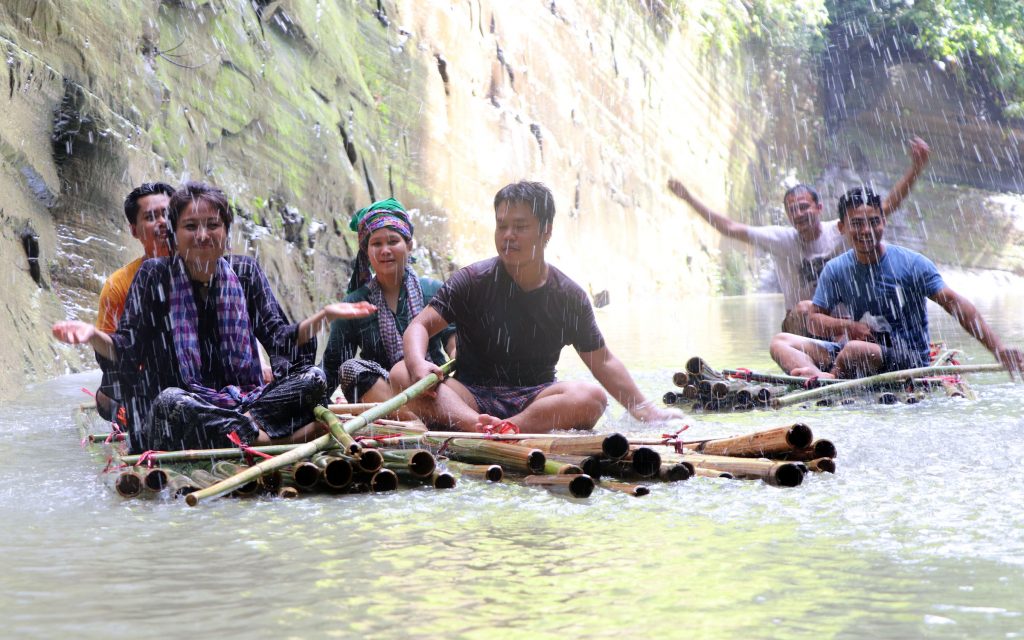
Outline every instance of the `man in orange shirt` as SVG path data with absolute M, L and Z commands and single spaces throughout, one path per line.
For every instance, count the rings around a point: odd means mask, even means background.
M 132 190 L 124 201 L 124 213 L 129 225 L 131 233 L 142 245 L 145 254 L 115 271 L 108 279 L 101 290 L 96 328 L 106 333 L 113 333 L 123 312 L 129 289 L 136 274 L 145 260 L 170 255 L 170 247 L 168 242 L 167 211 L 170 198 L 174 191 L 173 186 L 160 182 L 147 182 Z M 98 361 L 104 372 L 101 385 L 96 394 L 97 407 L 105 419 L 113 419 L 115 411 L 112 400 L 121 396 L 118 383 L 112 371 L 108 371 L 107 362 L 98 357 Z

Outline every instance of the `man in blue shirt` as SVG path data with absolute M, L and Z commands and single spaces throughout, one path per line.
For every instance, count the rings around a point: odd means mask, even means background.
M 883 371 L 894 371 L 929 365 L 929 343 L 926 298 L 932 299 L 954 317 L 965 330 L 985 345 L 1008 370 L 1019 374 L 1024 366 L 1024 354 L 1020 349 L 1004 346 L 971 302 L 948 287 L 932 262 L 917 252 L 882 242 L 886 223 L 879 196 L 869 189 L 856 188 L 848 191 L 839 201 L 839 229 L 847 238 L 852 249 L 828 262 L 819 279 L 813 300 L 809 326 L 815 335 L 827 336 L 832 340 L 817 340 L 787 333 L 777 334 L 771 342 L 771 353 L 777 364 L 794 376 L 859 378 Z M 853 319 L 832 318 L 826 311 L 839 303 L 845 304 Z

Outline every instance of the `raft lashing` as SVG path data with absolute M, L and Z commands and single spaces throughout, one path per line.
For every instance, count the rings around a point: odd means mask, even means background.
M 836 447 L 828 440 L 814 440 L 810 427 L 798 424 L 727 438 L 687 442 L 670 435 L 649 439 L 630 439 L 618 433 L 574 435 L 487 434 L 426 431 L 419 423 L 382 420 L 368 423 L 356 436 L 357 450 L 338 442 L 309 456 L 241 482 L 227 492 L 215 492 L 214 497 L 222 495 L 239 498 L 266 496 L 287 499 L 318 494 L 338 495 L 393 492 L 403 487 L 430 490 L 455 489 L 462 482 L 514 482 L 581 500 L 601 489 L 636 496 L 648 495 L 658 484 L 702 478 L 756 480 L 778 487 L 795 487 L 802 483 L 807 472 L 835 472 Z M 75 412 L 84 445 L 105 458 L 104 483 L 125 499 L 157 499 L 198 503 L 190 498 L 240 474 L 254 476 L 252 463 L 265 461 L 260 454 L 272 457 L 290 455 L 299 445 L 196 450 L 128 455 L 122 452 L 124 441 L 89 432 L 100 422 L 93 408 L 84 405 Z M 333 405 L 332 410 L 339 413 L 344 405 Z
M 860 403 L 895 404 L 914 404 L 933 394 L 974 399 L 974 393 L 957 371 L 979 371 L 999 370 L 999 365 L 983 365 L 970 367 L 948 366 L 934 366 L 902 372 L 893 372 L 863 379 L 864 384 L 850 388 L 851 381 L 807 378 L 779 374 L 754 372 L 744 369 L 715 370 L 699 357 L 692 357 L 686 362 L 685 370 L 673 374 L 672 381 L 676 388 L 663 394 L 663 402 L 668 406 L 678 406 L 690 412 L 726 412 L 776 408 L 793 404 L 822 407 Z M 835 394 L 821 388 L 842 383 Z M 807 393 L 818 388 L 821 392 Z

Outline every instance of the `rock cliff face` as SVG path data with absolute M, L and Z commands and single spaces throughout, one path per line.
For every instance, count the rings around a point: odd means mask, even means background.
M 610 291 L 612 302 L 655 292 L 679 295 L 741 290 L 754 264 L 735 249 L 719 252 L 720 237 L 666 192 L 667 177 L 682 176 L 710 205 L 756 223 L 772 222 L 786 175 L 823 176 L 844 156 L 842 136 L 825 128 L 815 59 L 807 53 L 750 49 L 723 56 L 709 53 L 699 26 L 649 7 L 661 3 L 524 1 L 358 0 L 6 0 L 0 7 L 0 39 L 8 83 L 0 93 L 0 277 L 6 293 L 0 311 L 0 398 L 13 396 L 24 381 L 91 364 L 84 351 L 58 346 L 47 336 L 50 323 L 65 316 L 93 319 L 97 293 L 107 275 L 139 252 L 121 215 L 121 199 L 139 181 L 202 179 L 224 187 L 237 210 L 232 249 L 259 255 L 286 310 L 296 319 L 343 294 L 355 243 L 346 223 L 352 210 L 391 194 L 416 210 L 419 269 L 440 275 L 492 253 L 492 194 L 504 184 L 521 178 L 543 180 L 553 189 L 558 210 L 549 258 L 587 288 Z M 871 169 L 880 183 L 890 183 L 903 168 L 900 131 L 883 131 L 868 152 L 886 159 Z M 982 266 L 1007 266 L 998 251 Z

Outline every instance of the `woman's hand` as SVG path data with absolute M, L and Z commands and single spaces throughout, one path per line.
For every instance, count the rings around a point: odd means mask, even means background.
M 352 303 L 340 302 L 326 305 L 323 309 L 325 318 L 329 321 L 341 319 L 353 319 L 366 317 L 371 315 L 377 311 L 376 306 L 366 301 Z
M 59 341 L 69 344 L 83 344 L 88 342 L 97 335 L 98 331 L 94 325 L 80 321 L 69 320 L 55 323 L 52 328 L 52 335 Z
M 671 421 L 687 420 L 686 414 L 681 410 L 677 408 L 664 408 L 656 406 L 653 402 L 648 401 L 638 405 L 630 412 L 633 418 L 645 423 L 663 423 Z

